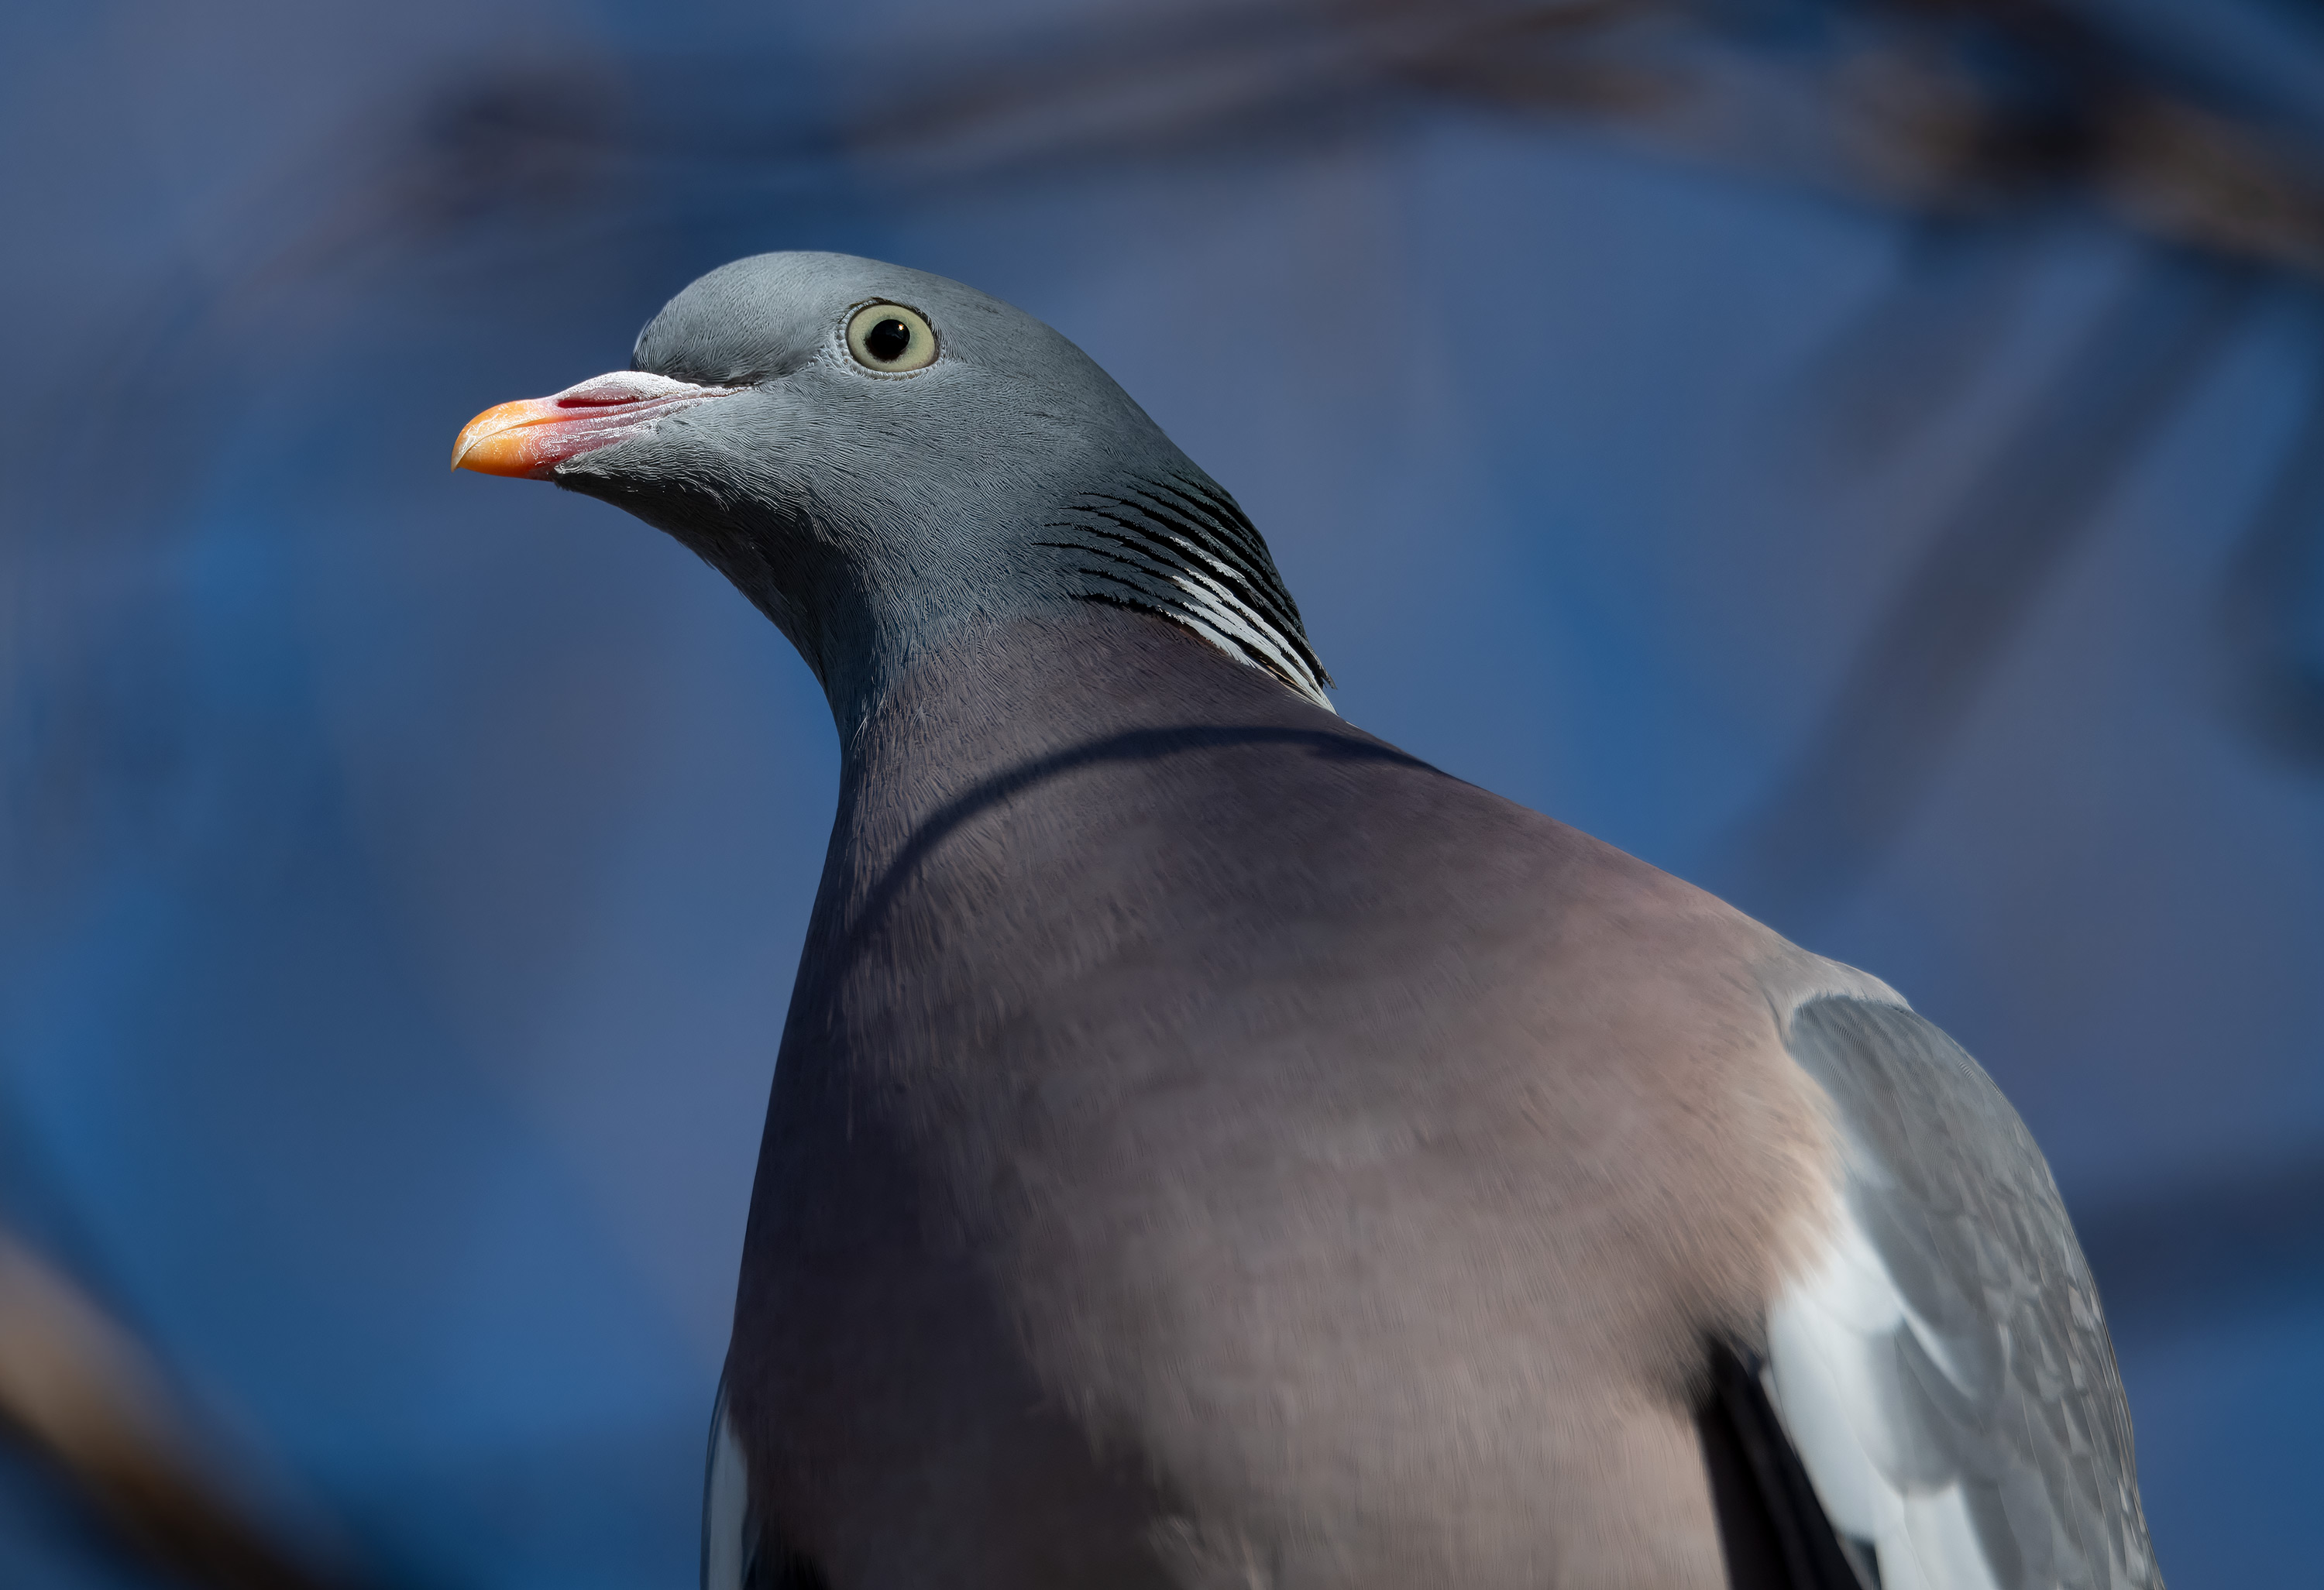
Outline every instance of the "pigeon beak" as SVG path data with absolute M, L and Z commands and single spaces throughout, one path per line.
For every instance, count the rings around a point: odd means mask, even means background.
M 547 480 L 564 461 L 643 434 L 672 413 L 747 389 L 701 386 L 645 372 L 618 372 L 589 380 L 547 398 L 503 403 L 478 415 L 463 428 L 455 442 L 451 468 L 498 475 Z

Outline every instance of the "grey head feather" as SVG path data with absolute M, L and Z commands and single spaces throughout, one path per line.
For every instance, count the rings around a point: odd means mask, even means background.
M 673 535 L 725 574 L 788 635 L 817 674 L 846 732 L 863 721 L 899 676 L 962 630 L 1088 605 L 1131 610 L 1174 624 L 1327 709 L 1325 675 L 1262 538 L 1231 496 L 1182 453 L 1102 369 L 1055 329 L 995 299 L 940 277 L 852 256 L 792 252 L 745 258 L 707 274 L 679 294 L 639 335 L 634 369 L 737 392 L 673 415 L 647 434 L 567 461 L 552 475 L 559 485 L 616 503 Z M 855 311 L 876 302 L 905 306 L 935 329 L 937 357 L 908 374 L 875 371 L 849 354 L 844 329 Z

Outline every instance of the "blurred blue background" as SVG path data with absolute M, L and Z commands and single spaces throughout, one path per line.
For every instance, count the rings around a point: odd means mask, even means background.
M 445 470 L 451 435 L 477 409 L 623 365 L 640 324 L 700 271 L 767 248 L 839 248 L 960 277 L 1074 337 L 1245 505 L 1272 542 L 1352 721 L 1712 888 L 1809 946 L 1884 976 L 1981 1057 L 2047 1147 L 2109 1302 L 2162 1563 L 2178 1586 L 2309 1583 L 2324 1468 L 2324 11 L 2292 0 L 1610 0 L 1555 5 L 875 0 L 852 6 L 525 0 L 355 5 L 18 5 L 0 23 L 7 320 L 0 746 L 0 1214 L 143 1332 L 203 1415 L 233 1483 L 286 1529 L 331 1535 L 382 1584 L 502 1590 L 690 1585 L 701 1456 L 770 1063 L 835 791 L 835 739 L 814 682 L 778 634 L 708 569 L 608 506 Z M 0 1581 L 67 1587 L 158 1583 L 0 1454 Z

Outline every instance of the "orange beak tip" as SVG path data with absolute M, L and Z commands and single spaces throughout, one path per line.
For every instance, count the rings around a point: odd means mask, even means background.
M 550 463 L 548 429 L 562 416 L 552 402 L 543 400 L 526 400 L 497 405 L 477 415 L 458 434 L 453 449 L 451 469 L 505 476 L 530 476 Z

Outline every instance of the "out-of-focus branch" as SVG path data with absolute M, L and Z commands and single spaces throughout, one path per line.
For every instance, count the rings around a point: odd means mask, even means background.
M 143 1554 L 188 1584 L 207 1590 L 328 1590 L 340 1584 L 298 1562 L 254 1525 L 207 1479 L 191 1435 L 196 1424 L 180 1409 L 157 1368 L 131 1336 L 63 1274 L 5 1232 L 0 1230 L 0 1431 L 14 1435 L 45 1459 Z
M 2072 195 L 2095 202 L 2134 228 L 2180 244 L 2324 275 L 2324 156 L 2273 128 L 2202 100 L 2171 71 L 2097 25 L 2089 13 L 2047 0 L 1840 0 L 1772 7 L 1726 0 L 1651 0 L 1584 5 L 1478 0 L 1446 8 L 1418 0 L 1369 0 L 1346 9 L 1370 24 L 1389 13 L 1471 17 L 1471 26 L 1382 61 L 1388 70 L 1444 94 L 1586 117 L 1679 153 L 1811 179 L 1872 200 L 1952 215 L 1988 214 Z
M 2054 394 L 1960 499 L 1897 593 L 1874 622 L 1831 708 L 1771 798 L 1729 838 L 1742 872 L 1725 885 L 1741 899 L 1785 900 L 1795 914 L 1815 911 L 1852 887 L 1884 853 L 1932 786 L 1983 685 L 2085 534 L 2126 460 L 2137 458 L 2228 340 L 2251 299 L 2251 272 L 2198 271 L 2182 258 L 2162 256 L 2129 283 L 2057 376 Z
M 1138 27 L 1019 41 L 982 60 L 887 59 L 835 116 L 850 151 L 878 164 L 947 179 L 1062 161 L 1250 142 L 1393 112 L 1397 100 L 1433 97 L 1554 115 L 1677 155 L 1816 184 L 1877 203 L 1967 217 L 2077 197 L 2164 241 L 2324 275 L 2324 152 L 2201 97 L 2168 68 L 2057 0 L 1837 0 L 1771 6 L 1742 0 L 1327 0 L 1185 15 Z M 647 79 L 648 144 L 687 143 L 682 124 L 655 115 Z
M 2074 199 L 2171 244 L 2324 276 L 2324 148 L 2226 99 L 2065 0 L 1264 0 L 914 46 L 895 41 L 872 57 L 573 60 L 452 82 L 408 124 L 400 165 L 347 188 L 297 259 L 366 234 L 410 242 L 515 211 L 600 208 L 623 182 L 764 190 L 768 185 L 878 182 L 884 189 L 1009 179 L 1064 166 L 1266 148 L 1373 124 L 1446 100 L 1551 117 L 1662 152 L 1923 213 L 1972 218 Z M 811 111 L 791 87 L 812 83 Z
M 2234 703 L 2257 741 L 2287 764 L 2313 771 L 2324 768 L 2324 394 L 2318 394 L 2285 456 L 2275 484 L 2234 560 L 2217 614 L 2226 648 L 2239 666 L 2234 680 Z

